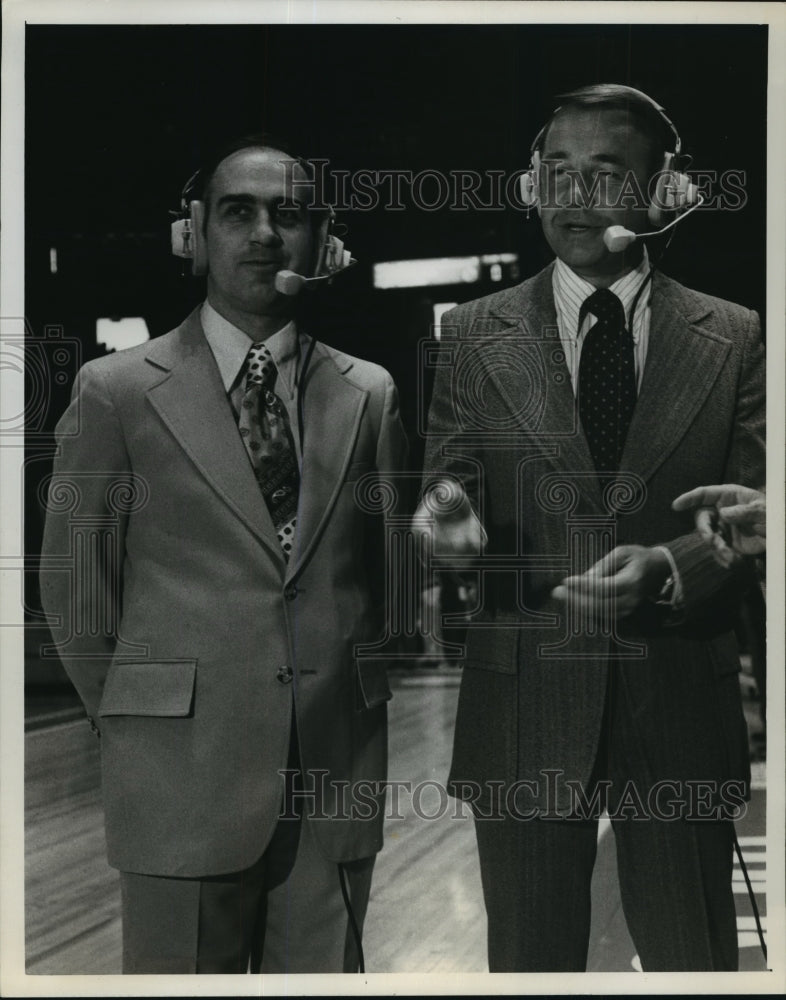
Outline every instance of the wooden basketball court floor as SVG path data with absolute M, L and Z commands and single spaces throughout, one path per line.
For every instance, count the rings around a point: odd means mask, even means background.
M 400 796 L 399 818 L 387 818 L 384 849 L 378 857 L 364 936 L 367 972 L 486 972 L 486 926 L 472 821 L 451 798 L 448 806 L 437 789 L 447 776 L 460 672 L 447 666 L 430 671 L 413 670 L 393 675 L 394 698 L 390 703 L 390 778 L 422 785 L 416 811 L 411 795 Z M 85 720 L 72 711 L 53 715 L 26 734 L 26 956 L 29 975 L 119 973 L 121 957 L 118 875 L 106 865 L 100 796 L 98 745 Z M 601 820 L 598 857 L 593 882 L 593 922 L 588 967 L 590 971 L 632 971 L 638 961 L 622 915 L 610 824 Z M 754 765 L 754 796 L 737 828 L 766 928 L 764 825 L 764 765 Z M 734 888 L 737 904 L 741 970 L 765 969 L 742 875 L 735 863 Z

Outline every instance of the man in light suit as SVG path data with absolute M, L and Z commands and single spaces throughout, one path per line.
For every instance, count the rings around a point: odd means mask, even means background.
M 651 230 L 656 213 L 630 191 L 653 192 L 652 176 L 663 170 L 667 191 L 689 190 L 670 153 L 680 146 L 673 125 L 648 96 L 619 85 L 597 85 L 567 94 L 535 142 L 528 188 L 557 261 L 519 286 L 455 308 L 442 318 L 441 352 L 430 410 L 424 498 L 415 520 L 428 548 L 455 568 L 474 559 L 481 605 L 469 627 L 450 780 L 454 794 L 473 802 L 488 926 L 489 965 L 492 971 L 584 971 L 590 927 L 590 883 L 596 851 L 598 816 L 606 804 L 614 827 L 623 909 L 644 970 L 735 969 L 738 963 L 732 886 L 732 816 L 745 797 L 750 769 L 738 681 L 739 661 L 729 612 L 745 587 L 745 561 L 722 567 L 688 515 L 671 510 L 674 496 L 707 481 L 763 486 L 763 351 L 757 315 L 747 309 L 682 287 L 654 270 L 640 240 L 606 238 Z
M 100 739 L 109 863 L 121 871 L 125 972 L 356 972 L 374 858 L 382 843 L 381 797 L 359 804 L 353 796 L 360 781 L 375 787 L 386 775 L 386 702 L 390 695 L 383 662 L 355 657 L 357 646 L 377 640 L 383 625 L 384 558 L 379 523 L 354 500 L 360 477 L 400 470 L 406 450 L 394 383 L 383 369 L 314 342 L 296 323 L 295 298 L 281 294 L 274 283 L 278 271 L 310 276 L 322 256 L 327 222 L 309 163 L 295 158 L 285 144 L 254 136 L 222 149 L 194 181 L 196 239 L 207 264 L 207 299 L 177 329 L 145 345 L 93 361 L 81 369 L 70 406 L 56 428 L 59 446 L 50 490 L 44 545 L 43 598 L 64 663 Z M 83 544 L 85 524 L 103 526 Z

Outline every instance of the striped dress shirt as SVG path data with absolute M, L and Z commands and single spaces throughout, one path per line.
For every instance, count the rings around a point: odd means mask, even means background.
M 577 384 L 581 351 L 587 333 L 596 321 L 592 314 L 586 314 L 580 330 L 578 326 L 581 304 L 598 289 L 580 277 L 561 260 L 557 258 L 552 278 L 553 292 L 556 309 L 558 329 L 575 394 Z M 640 389 L 646 360 L 650 326 L 650 288 L 646 288 L 640 297 L 636 307 L 632 332 L 637 389 Z M 609 288 L 621 301 L 628 322 L 630 309 L 636 294 L 646 279 L 650 269 L 646 247 L 642 259 L 638 267 L 621 278 Z

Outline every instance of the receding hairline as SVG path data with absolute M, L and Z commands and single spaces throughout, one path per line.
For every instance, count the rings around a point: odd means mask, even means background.
M 305 179 L 301 183 L 314 184 L 314 178 L 309 175 L 300 158 L 276 147 L 261 144 L 246 146 L 229 153 L 218 162 L 206 180 L 203 192 L 203 200 L 208 203 L 210 190 L 215 180 L 216 176 L 228 161 L 252 152 L 275 153 L 280 155 L 279 163 L 294 163 Z
M 299 166 L 305 180 L 298 179 L 299 184 L 310 184 L 314 192 L 314 206 L 308 206 L 312 227 L 316 229 L 328 213 L 327 207 L 322 204 L 322 175 L 311 160 L 300 155 L 292 142 L 284 136 L 271 132 L 261 131 L 247 133 L 214 147 L 201 166 L 189 181 L 183 191 L 183 200 L 197 200 L 203 202 L 205 208 L 203 220 L 206 228 L 210 212 L 211 189 L 215 175 L 227 161 L 237 154 L 258 150 L 280 154 L 283 162 L 294 162 Z

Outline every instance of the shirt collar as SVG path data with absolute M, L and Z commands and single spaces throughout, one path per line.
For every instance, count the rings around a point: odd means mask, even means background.
M 552 278 L 553 291 L 557 312 L 561 319 L 563 336 L 571 340 L 577 340 L 579 329 L 579 316 L 582 303 L 597 290 L 592 284 L 579 276 L 567 265 L 561 259 L 557 258 Z M 610 286 L 609 290 L 619 297 L 626 315 L 640 287 L 646 279 L 650 269 L 647 247 L 643 247 L 642 259 L 637 267 L 623 276 Z M 634 343 L 638 342 L 640 327 L 635 321 L 631 332 Z
M 216 361 L 225 391 L 229 392 L 236 382 L 253 340 L 247 334 L 224 317 L 206 300 L 202 305 L 200 317 L 204 333 Z M 290 322 L 266 339 L 264 343 L 270 352 L 278 371 L 290 395 L 294 394 L 299 345 L 297 329 L 294 320 Z

